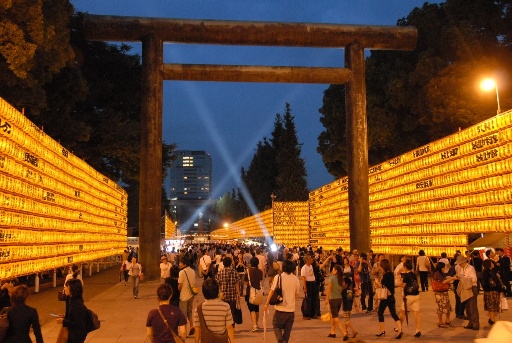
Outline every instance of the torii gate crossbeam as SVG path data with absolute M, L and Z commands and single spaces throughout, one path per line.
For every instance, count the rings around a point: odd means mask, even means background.
M 162 84 L 164 79 L 177 80 L 252 82 L 331 83 L 346 83 L 346 106 L 348 142 L 349 214 L 351 248 L 367 252 L 370 248 L 368 167 L 368 156 L 364 49 L 399 50 L 411 50 L 415 48 L 417 37 L 417 29 L 409 27 L 292 23 L 195 20 L 108 16 L 98 15 L 84 15 L 85 37 L 89 40 L 114 41 L 128 42 L 133 41 L 142 41 L 141 130 L 139 216 L 140 256 L 149 280 L 159 278 L 159 265 L 162 161 Z M 163 42 L 230 45 L 279 46 L 345 48 L 345 68 L 275 67 L 250 66 L 180 65 L 163 63 Z

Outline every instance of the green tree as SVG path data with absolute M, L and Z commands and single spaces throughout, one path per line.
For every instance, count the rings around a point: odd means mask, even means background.
M 0 1 L 0 75 L 2 75 L 0 82 L 0 93 L 2 97 L 18 109 L 25 108 L 25 113 L 37 114 L 48 108 L 46 91 L 45 87 L 61 69 L 72 64 L 74 56 L 73 50 L 69 43 L 70 38 L 69 19 L 73 12 L 73 8 L 68 0 L 43 1 L 39 0 L 20 0 L 16 1 Z
M 276 159 L 278 174 L 276 178 L 276 194 L 278 201 L 304 201 L 308 199 L 309 195 L 309 191 L 307 187 L 307 175 L 304 160 L 300 157 L 301 151 L 294 122 L 294 116 L 292 116 L 290 104 L 286 102 L 285 113 L 283 117 L 283 131 L 280 135 L 278 148 L 275 149 L 276 153 Z
M 264 137 L 262 141 L 258 142 L 257 147 L 247 171 L 242 170 L 242 178 L 248 191 L 249 192 L 256 207 L 260 212 L 271 206 L 271 200 L 270 195 L 275 191 L 276 187 L 277 167 L 275 150 L 272 144 Z
M 494 74 L 505 85 L 511 74 L 511 48 L 510 44 L 512 24 L 511 1 L 467 0 L 448 0 L 440 4 L 425 3 L 421 8 L 414 8 L 407 17 L 398 20 L 398 25 L 416 26 L 419 34 L 417 48 L 412 52 L 394 51 L 373 51 L 366 63 L 367 104 L 369 164 L 373 165 L 474 124 L 494 114 L 496 106 L 491 94 L 482 94 L 476 87 L 478 80 L 484 75 Z M 318 136 L 318 150 L 329 172 L 337 178 L 346 175 L 346 152 L 344 86 L 332 85 L 324 93 L 324 103 L 320 110 L 322 123 L 326 129 Z M 510 105 L 510 90 L 500 87 L 502 105 Z

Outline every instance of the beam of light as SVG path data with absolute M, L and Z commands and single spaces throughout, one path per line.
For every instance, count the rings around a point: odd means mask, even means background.
M 191 98 L 195 100 L 191 103 L 194 105 L 196 111 L 209 129 L 207 134 L 211 137 L 220 153 L 222 158 L 228 169 L 228 174 L 224 178 L 232 177 L 240 186 L 240 191 L 250 210 L 255 216 L 264 235 L 268 245 L 270 245 L 271 241 L 269 233 L 263 222 L 258 214 L 259 212 L 256 207 L 253 200 L 240 176 L 237 168 L 238 164 L 234 160 L 230 153 L 222 136 L 213 119 L 214 116 L 204 102 L 202 98 L 197 95 L 201 93 L 193 83 L 184 83 L 184 88 Z M 248 149 L 248 154 L 250 154 L 251 149 Z M 202 209 L 199 209 L 195 212 L 197 213 Z M 193 218 L 188 219 L 193 221 Z M 204 208 L 206 204 L 201 207 Z

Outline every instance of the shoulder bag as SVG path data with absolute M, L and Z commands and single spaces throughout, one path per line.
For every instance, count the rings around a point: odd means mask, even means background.
M 436 279 L 436 275 L 439 275 L 436 273 L 433 278 L 432 281 L 432 288 L 434 292 L 445 292 L 449 290 L 450 286 L 450 284 L 448 283 L 443 283 L 443 282 Z
M 253 304 L 254 305 L 260 305 L 263 303 L 264 299 L 263 293 L 263 289 L 260 283 L 260 290 L 257 289 L 252 286 L 250 276 L 250 272 L 249 270 L 247 274 L 248 276 L 248 281 L 250 286 L 249 303 Z
M 385 286 L 381 286 L 381 287 L 376 289 L 375 292 L 374 298 L 377 300 L 384 300 L 388 298 L 391 294 L 391 293 Z
M 167 319 L 163 316 L 163 314 L 160 309 L 159 307 L 158 310 L 158 311 L 167 328 L 171 333 L 173 337 L 175 342 L 178 343 L 183 343 L 183 341 L 180 336 L 173 331 L 168 324 L 168 323 Z
M 269 300 L 269 304 L 272 305 L 277 305 L 283 302 L 282 290 L 281 279 L 281 275 L 279 275 L 276 287 L 272 295 Z
M 197 310 L 200 323 L 201 333 L 201 343 L 227 343 L 229 340 L 227 329 L 222 334 L 214 333 L 207 327 L 202 310 L 202 304 L 197 306 Z
M 189 280 L 188 275 L 185 270 L 183 270 L 186 276 L 189 286 L 190 291 L 194 296 L 198 294 L 199 292 L 198 288 L 194 286 L 192 286 Z
M 85 312 L 86 316 L 85 317 L 86 331 L 89 332 L 99 329 L 101 324 L 99 320 L 98 315 L 91 310 L 87 308 L 85 308 Z

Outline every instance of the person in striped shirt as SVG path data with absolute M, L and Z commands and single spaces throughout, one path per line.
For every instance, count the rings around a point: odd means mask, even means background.
M 208 279 L 203 282 L 202 290 L 205 300 L 201 305 L 200 303 L 205 323 L 208 328 L 203 328 L 218 334 L 224 334 L 227 330 L 227 335 L 230 343 L 234 343 L 234 322 L 229 304 L 219 299 L 219 287 L 218 282 L 214 279 Z M 197 343 L 201 342 L 201 327 L 198 312 L 196 307 L 193 316 L 193 322 L 195 329 L 195 342 Z

